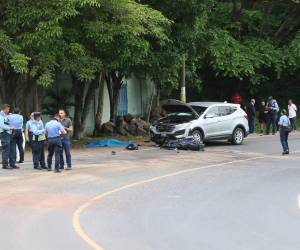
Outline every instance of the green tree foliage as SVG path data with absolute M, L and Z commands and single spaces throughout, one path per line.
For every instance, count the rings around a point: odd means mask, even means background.
M 177 97 L 179 82 L 186 78 L 191 99 L 207 98 L 224 99 L 235 91 L 242 91 L 246 96 L 255 95 L 267 95 L 270 90 L 283 97 L 284 83 L 288 81 L 296 88 L 300 62 L 300 5 L 298 0 L 271 0 L 263 1 L 241 0 L 74 0 L 0 0 L 0 96 L 2 100 L 11 102 L 15 95 L 15 90 L 18 85 L 34 86 L 49 86 L 54 80 L 54 75 L 58 72 L 65 72 L 71 76 L 75 98 L 75 112 L 78 136 L 84 129 L 89 109 L 97 88 L 103 85 L 105 79 L 109 91 L 111 120 L 115 121 L 118 105 L 118 97 L 123 78 L 134 74 L 149 77 L 155 82 L 158 90 L 157 101 L 161 91 L 163 96 Z M 97 112 L 97 117 L 101 117 L 101 106 Z M 99 90 L 100 99 L 104 92 Z

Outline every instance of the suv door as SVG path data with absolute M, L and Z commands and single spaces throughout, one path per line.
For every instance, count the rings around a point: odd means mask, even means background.
M 212 137 L 216 136 L 219 132 L 219 124 L 221 120 L 220 119 L 220 115 L 218 106 L 212 106 L 214 107 L 209 107 L 206 113 L 203 118 L 203 127 L 205 134 L 206 137 Z
M 220 119 L 219 128 L 219 134 L 222 135 L 229 135 L 233 133 L 232 128 L 234 120 L 234 117 L 233 112 L 234 114 L 236 110 L 237 112 L 237 107 L 226 105 L 221 105 L 223 106 L 219 106 Z

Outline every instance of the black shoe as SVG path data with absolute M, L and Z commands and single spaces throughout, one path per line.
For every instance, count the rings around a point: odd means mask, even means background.
M 46 168 L 46 170 L 49 169 L 45 166 L 41 166 L 41 168 L 45 170 Z
M 7 166 L 3 166 L 2 169 L 11 170 L 12 168 L 13 167 Z
M 42 168 L 40 167 L 34 167 L 34 169 L 38 170 L 42 170 Z
M 48 171 L 52 171 L 52 168 L 47 168 Z
M 13 166 L 9 166 L 13 169 L 18 169 L 21 168 L 15 165 Z
M 17 162 L 20 164 L 25 162 L 23 161 L 25 160 L 21 160 Z
M 58 169 L 63 170 L 64 170 L 64 167 L 63 166 Z
M 61 173 L 61 170 L 59 169 L 55 169 L 55 171 L 53 172 L 57 173 Z
M 69 171 L 73 169 L 71 168 L 73 167 L 69 166 L 65 169 Z

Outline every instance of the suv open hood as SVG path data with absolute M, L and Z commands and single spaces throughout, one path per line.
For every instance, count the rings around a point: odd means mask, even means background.
M 166 111 L 169 113 L 175 113 L 180 112 L 187 113 L 191 113 L 196 117 L 194 118 L 199 118 L 199 116 L 197 112 L 189 105 L 185 103 L 178 100 L 173 99 L 169 99 L 161 102 L 161 107 Z

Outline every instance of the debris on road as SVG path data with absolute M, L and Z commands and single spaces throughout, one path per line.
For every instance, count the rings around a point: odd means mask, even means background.
M 139 149 L 137 144 L 133 143 L 129 144 L 126 148 L 128 150 L 138 150 Z
M 161 144 L 161 148 L 163 148 L 171 150 L 178 149 L 183 150 L 200 151 L 204 151 L 204 144 L 196 141 L 191 138 L 183 138 L 179 139 L 166 139 L 162 145 Z

